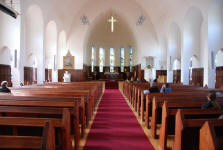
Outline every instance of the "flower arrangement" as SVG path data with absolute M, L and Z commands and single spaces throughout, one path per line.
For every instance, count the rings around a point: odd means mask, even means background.
M 145 67 L 148 69 L 152 69 L 152 64 L 151 66 L 150 64 Z

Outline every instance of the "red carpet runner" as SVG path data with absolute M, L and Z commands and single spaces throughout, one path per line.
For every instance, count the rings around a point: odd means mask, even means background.
M 84 150 L 155 150 L 151 144 L 142 129 L 135 116 L 129 107 L 119 90 L 106 90 L 99 105 L 98 111 L 95 118 L 86 143 Z

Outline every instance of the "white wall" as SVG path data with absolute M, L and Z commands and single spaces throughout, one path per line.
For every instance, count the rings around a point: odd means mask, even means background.
M 168 43 L 167 56 L 166 60 L 167 58 L 167 82 L 171 83 L 172 81 L 173 83 L 173 61 L 176 59 L 181 59 L 181 35 L 179 27 L 176 23 L 172 23 L 170 26 L 170 27 L 168 35 Z
M 191 62 L 192 60 L 192 68 L 200 68 L 200 62 L 197 56 L 195 55 L 193 55 L 190 60 Z
M 29 56 L 33 54 L 36 57 L 37 61 L 37 82 L 42 84 L 45 79 L 44 57 L 43 43 L 44 41 L 44 29 L 43 14 L 41 8 L 37 5 L 32 5 L 28 7 L 25 14 L 25 39 L 25 48 L 24 46 L 25 52 L 23 58 L 26 58 L 23 60 L 29 60 Z M 30 61 L 24 61 L 24 66 L 33 67 L 33 64 L 34 60 Z
M 185 84 L 189 84 L 189 72 L 190 58 L 194 55 L 198 56 L 196 60 L 200 60 L 201 55 L 200 57 L 201 39 L 201 30 L 203 19 L 200 9 L 194 7 L 190 7 L 192 8 L 189 8 L 186 14 L 184 22 L 183 42 L 183 46 L 182 61 L 181 59 L 182 65 L 183 70 L 182 68 L 183 83 Z M 199 61 L 196 62 L 196 66 L 197 68 L 201 67 L 201 62 Z
M 58 82 L 58 78 L 57 63 L 57 41 L 58 43 L 57 34 L 57 26 L 55 22 L 56 21 L 51 21 L 47 24 L 45 34 L 45 68 L 52 69 L 52 82 Z
M 12 80 L 13 86 L 18 86 L 20 82 L 20 77 L 18 67 L 18 65 L 15 69 L 14 64 L 14 51 L 17 50 L 17 57 L 18 63 L 20 60 L 20 24 L 21 20 L 20 16 L 16 19 L 15 19 L 8 15 L 2 12 L 0 12 L 0 64 L 12 65 L 11 68 Z M 20 7 L 19 2 L 21 1 L 17 0 L 18 4 L 12 6 L 18 11 L 20 11 Z M 9 2 L 8 0 L 7 3 Z
M 89 47 L 86 46 L 88 42 L 88 38 L 91 33 L 91 28 L 96 22 L 97 24 L 97 19 L 106 14 L 106 12 L 112 11 L 115 14 L 124 18 L 134 36 L 134 39 L 136 39 L 134 50 L 135 54 L 134 64 L 142 63 L 144 56 L 157 56 L 158 60 L 160 53 L 159 48 L 157 44 L 157 39 L 156 34 L 154 30 L 153 24 L 151 23 L 150 18 L 146 13 L 144 13 L 140 6 L 133 0 L 127 1 L 128 0 L 119 1 L 115 0 L 111 1 L 112 0 L 104 1 L 97 0 L 95 1 L 90 1 L 83 6 L 83 8 L 74 19 L 74 21 L 72 25 L 72 29 L 68 36 L 68 46 L 72 54 L 74 54 L 76 58 L 75 63 L 75 67 L 79 69 L 83 68 L 83 62 L 87 64 L 89 61 L 83 59 L 84 51 L 89 50 Z M 82 25 L 81 21 L 77 21 L 83 14 L 87 15 L 90 22 L 90 26 L 86 25 Z M 146 18 L 146 22 L 141 26 L 136 26 L 137 18 L 143 13 Z M 145 68 L 145 63 L 141 65 Z M 88 11 L 86 14 L 86 9 Z M 100 3 L 100 5 L 97 4 Z
M 216 67 L 220 67 L 223 66 L 223 50 L 219 50 L 217 53 L 215 63 Z
M 57 65 L 58 67 L 56 68 L 61 69 L 63 68 L 63 56 L 66 56 L 67 52 L 66 37 L 66 33 L 65 31 L 61 31 L 59 35 L 58 42 L 58 50 L 57 54 L 58 54 L 57 60 L 58 60 Z
M 108 22 L 108 20 L 111 16 L 111 12 L 107 12 L 107 13 L 100 17 L 95 25 L 92 27 L 88 40 L 86 54 L 87 52 L 86 59 L 87 65 L 90 65 L 91 62 L 90 62 L 92 46 L 94 46 L 96 51 L 97 54 L 98 52 L 100 47 L 103 47 L 105 51 L 105 66 L 110 66 L 110 48 L 114 48 L 115 52 L 115 66 L 120 66 L 120 48 L 124 48 L 125 50 L 125 66 L 129 66 L 129 46 L 132 46 L 134 51 L 135 49 L 135 40 L 133 35 L 127 24 L 122 17 L 121 17 L 117 15 L 114 16 L 117 21 L 114 25 L 115 29 L 114 28 L 114 32 L 111 32 L 111 23 Z M 99 57 L 95 57 L 95 65 L 99 66 Z
M 105 1 L 101 0 L 75 0 L 64 0 L 61 6 L 61 0 L 35 0 L 29 1 L 25 0 L 21 0 L 21 28 L 20 25 L 20 18 L 14 20 L 8 16 L 0 12 L 0 47 L 0 63 L 10 64 L 9 58 L 9 54 L 6 50 L 3 54 L 2 48 L 7 47 L 11 50 L 18 49 L 20 58 L 19 61 L 19 81 L 23 79 L 23 66 L 32 66 L 32 61 L 26 61 L 29 54 L 34 54 L 38 60 L 38 80 L 40 84 L 44 79 L 45 55 L 46 40 L 44 36 L 48 21 L 54 20 L 57 26 L 58 44 L 58 68 L 62 68 L 62 56 L 66 54 L 68 48 L 75 57 L 75 69 L 82 69 L 84 63 L 89 64 L 88 52 L 90 50 L 88 46 L 89 38 L 92 32 L 92 28 L 105 13 L 111 11 L 122 17 L 129 28 L 135 40 L 134 55 L 134 64 L 142 63 L 142 69 L 146 66 L 145 56 L 155 56 L 155 69 L 168 69 L 169 56 L 172 56 L 172 60 L 176 59 L 181 59 L 182 80 L 185 84 L 188 84 L 188 70 L 190 58 L 195 54 L 198 58 L 197 67 L 204 67 L 204 84 L 212 84 L 213 78 L 213 70 L 211 66 L 211 60 L 210 55 L 212 51 L 216 54 L 223 46 L 223 11 L 223 0 L 172 0 L 163 2 L 163 0 L 109 0 Z M 137 18 L 141 15 L 145 16 L 146 20 L 144 24 L 140 26 L 136 26 Z M 79 17 L 86 15 L 90 21 L 90 25 L 82 25 Z M 171 24 L 176 24 L 178 27 L 171 28 Z M 63 30 L 66 34 L 61 35 Z
M 173 70 L 180 70 L 181 68 L 181 63 L 179 59 L 175 59 L 173 63 Z

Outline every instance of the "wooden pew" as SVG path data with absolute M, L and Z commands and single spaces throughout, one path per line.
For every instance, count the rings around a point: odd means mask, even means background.
M 195 92 L 180 92 L 164 93 L 158 93 L 148 94 L 146 97 L 146 105 L 145 122 L 147 127 L 149 128 L 149 116 L 152 115 L 152 111 L 154 110 L 153 105 L 154 107 L 153 100 L 154 98 L 161 102 L 161 104 L 160 105 L 156 105 L 159 107 L 155 109 L 161 108 L 164 101 L 164 100 L 173 99 L 177 100 L 181 100 L 185 99 L 185 98 L 190 100 L 190 98 L 202 98 L 207 101 L 206 98 L 208 92 L 201 92 L 197 91 Z M 223 98 L 223 96 L 222 95 L 218 95 L 219 98 Z M 144 110 L 141 111 L 144 112 Z M 156 110 L 155 111 L 156 113 Z
M 40 95 L 32 97 L 33 96 L 15 96 L 8 94 L 3 94 L 5 95 L 0 94 L 0 101 L 3 100 L 3 101 L 8 100 L 13 101 L 11 100 L 18 101 L 33 101 L 31 102 L 38 101 L 45 101 L 46 103 L 46 104 L 43 105 L 47 105 L 47 103 L 47 101 L 52 102 L 60 102 L 60 104 L 63 104 L 63 102 L 69 102 L 74 103 L 72 102 L 77 102 L 78 107 L 79 105 L 78 111 L 79 109 L 79 116 L 82 129 L 82 137 L 84 132 L 83 132 L 86 127 L 86 122 L 87 118 L 85 110 L 85 104 L 84 106 L 85 98 L 83 97 L 66 97 L 58 95 L 59 96 L 55 95 L 50 96 L 48 95 Z M 43 104 L 42 102 L 41 104 Z
M 189 97 L 189 98 L 191 97 L 193 93 L 170 93 L 172 94 L 168 93 L 153 93 L 149 94 L 146 94 L 146 102 L 145 106 L 142 106 L 141 111 L 141 113 L 144 113 L 144 107 L 145 107 L 146 111 L 145 109 L 145 122 L 147 127 L 150 128 L 149 123 L 150 119 L 149 121 L 149 116 L 152 116 L 153 104 L 153 102 L 152 104 L 154 98 L 159 99 L 161 99 L 163 103 L 165 101 L 163 100 L 171 99 L 175 99 L 180 96 L 181 97 L 177 99 L 180 99 L 185 96 L 185 97 Z M 162 104 L 159 106 L 162 107 Z
M 129 81 L 125 81 L 123 87 L 123 91 L 124 95 L 128 98 L 129 101 L 132 105 L 133 95 L 133 90 L 132 92 L 133 88 L 133 84 L 134 82 Z
M 170 133 L 174 134 L 175 124 L 172 123 L 175 122 L 175 116 L 179 107 L 184 110 L 184 114 L 190 115 L 188 114 L 196 115 L 199 111 L 199 114 L 215 114 L 219 115 L 223 114 L 223 110 L 205 109 L 200 109 L 200 105 L 198 102 L 197 104 L 195 99 L 195 102 L 196 103 L 184 103 L 179 105 L 179 103 L 167 103 L 169 102 L 165 101 L 162 108 L 162 122 L 161 124 L 159 141 L 161 149 L 164 150 L 168 148 L 166 146 L 168 133 Z M 198 106 L 198 110 L 194 108 Z
M 172 103 L 172 106 L 176 108 L 196 108 L 200 109 L 202 105 L 206 103 L 207 101 L 206 97 L 205 96 L 203 97 L 199 96 L 195 96 L 189 95 L 191 96 L 186 96 L 179 98 L 181 97 L 170 97 L 163 99 L 159 99 L 156 97 L 154 97 L 152 109 L 151 127 L 152 136 L 155 138 L 157 138 L 157 134 L 156 133 L 157 129 L 158 119 L 161 120 L 162 116 L 162 108 L 164 101 L 167 101 L 169 105 L 170 104 Z M 217 98 L 217 101 L 221 104 L 223 104 L 223 98 Z
M 25 86 L 22 88 L 38 88 L 36 87 L 42 88 L 46 87 L 47 88 L 62 88 L 71 89 L 76 90 L 74 89 L 83 90 L 90 90 L 90 94 L 89 95 L 93 97 L 94 97 L 95 101 L 95 104 L 93 105 L 97 105 L 96 104 L 102 95 L 103 91 L 103 83 L 101 82 L 75 82 L 67 83 L 60 82 L 56 83 L 47 83 L 43 85 L 39 85 Z
M 34 126 L 39 126 L 43 125 L 45 121 L 50 120 L 52 121 L 53 125 L 55 128 L 59 128 L 61 132 L 59 134 L 61 141 L 60 149 L 69 150 L 73 149 L 72 148 L 72 143 L 70 134 L 71 130 L 71 122 L 72 124 L 71 118 L 71 114 L 69 110 L 69 109 L 50 108 L 46 107 L 45 108 L 39 107 L 20 107 L 10 106 L 4 107 L 6 106 L 0 106 L 0 116 L 5 116 L 1 118 L 0 117 L 0 122 L 5 123 L 4 125 L 8 125 L 6 124 L 15 120 L 14 126 L 20 126 L 27 122 Z M 76 148 L 74 149 L 77 149 L 79 145 L 78 141 L 79 139 L 79 135 L 76 130 L 75 133 L 75 145 L 77 142 Z M 15 127 L 13 132 L 17 133 L 17 129 Z
M 142 90 L 141 93 L 143 95 L 141 101 L 145 101 L 148 100 L 150 104 L 151 102 L 152 104 L 153 97 L 156 96 L 163 96 L 165 97 L 167 95 L 174 95 L 178 96 L 183 95 L 206 95 L 207 97 L 208 92 L 212 90 L 197 90 L 193 89 L 189 90 L 181 89 L 182 90 L 173 91 L 170 93 L 156 93 L 144 94 Z M 223 91 L 222 90 L 218 91 L 220 90 L 214 90 L 218 92 L 218 96 L 223 94 Z M 142 106 L 141 108 L 143 108 Z
M 144 107 L 144 101 L 142 101 L 142 95 L 143 97 L 142 92 L 142 91 L 147 90 L 150 88 L 150 84 L 148 83 L 142 83 L 138 85 L 136 85 L 136 100 L 135 98 L 136 108 L 137 106 L 136 111 L 138 112 L 138 116 L 142 115 L 141 116 L 142 120 L 145 120 L 143 119 L 144 117 L 144 113 L 143 113 L 139 110 L 143 110 L 139 108 Z
M 195 114 L 190 114 L 190 116 L 185 116 L 184 110 L 178 110 L 177 114 L 176 115 L 175 132 L 175 136 L 173 145 L 172 149 L 175 150 L 185 150 L 189 149 L 191 150 L 195 150 L 199 149 L 199 132 L 203 124 L 207 121 L 212 121 L 214 122 L 219 120 L 218 117 L 215 116 L 214 118 L 200 117 L 200 115 L 204 115 L 204 113 L 200 114 L 199 111 Z M 210 115 L 216 115 L 214 114 L 206 113 Z M 199 117 L 196 117 L 197 116 Z
M 82 115 L 81 120 L 83 117 L 83 122 L 82 124 L 83 126 L 82 129 L 83 132 L 87 125 L 88 126 L 91 115 L 92 117 L 93 110 L 91 100 L 93 100 L 88 97 L 89 95 L 89 90 L 64 90 L 60 89 L 56 90 L 51 88 L 51 89 L 46 88 L 44 90 L 40 88 L 41 89 L 36 88 L 38 89 L 33 88 L 35 89 L 14 89 L 12 90 L 12 94 L 16 96 L 28 96 L 37 97 L 41 96 L 50 98 L 51 96 L 52 98 L 59 97 L 70 98 L 77 97 L 81 97 L 81 103 Z M 86 119 L 84 117 L 85 115 Z
M 20 149 L 22 150 L 27 149 L 31 149 L 50 150 L 55 150 L 55 138 L 54 127 L 52 122 L 48 120 L 48 122 L 46 119 L 45 123 L 40 122 L 42 123 L 33 124 L 33 117 L 31 120 L 27 118 L 0 118 L 0 125 L 21 126 L 39 126 L 43 127 L 43 130 L 42 137 L 34 136 L 11 136 L 1 135 L 0 138 L 0 148 L 7 149 Z M 16 122 L 19 121 L 20 121 L 20 123 Z
M 199 149 L 202 150 L 222 150 L 223 148 L 223 133 L 221 130 L 220 134 L 218 130 L 215 129 L 218 128 L 218 129 L 221 128 L 222 130 L 223 126 L 223 119 L 219 119 L 221 120 L 211 121 L 206 121 L 205 123 L 200 130 L 200 140 Z
M 86 101 L 85 106 L 86 104 L 86 109 L 83 102 L 82 107 L 83 111 L 86 115 L 86 124 L 88 127 L 88 123 L 90 119 L 90 116 L 92 116 L 96 103 L 95 102 L 95 93 L 92 93 L 92 89 L 90 88 L 94 88 L 95 90 L 95 85 L 91 83 L 89 87 L 76 86 L 76 85 L 72 83 L 73 84 L 63 84 L 59 85 L 55 84 L 45 86 L 41 85 L 37 86 L 29 86 L 25 88 L 15 89 L 13 89 L 11 90 L 13 95 L 24 96 L 40 96 L 38 95 L 60 96 L 62 95 L 66 97 L 80 96 L 84 96 L 90 101 Z M 83 124 L 84 128 L 83 126 L 82 131 L 85 129 L 85 124 Z M 92 96 L 88 96 L 90 95 L 89 93 L 90 91 Z M 84 90 L 86 89 L 91 89 L 89 90 Z M 86 110 L 86 114 L 85 111 L 85 109 Z M 99 95 L 98 97 L 100 97 Z M 81 84 L 82 86 L 82 83 Z M 70 86 L 71 85 L 73 86 Z M 101 95 L 101 92 L 100 93 Z
M 80 132 L 79 125 L 79 114 L 78 108 L 79 106 L 77 102 L 69 102 L 49 101 L 45 101 L 19 100 L 0 100 L 0 114 L 3 116 L 17 116 L 15 117 L 22 116 L 35 116 L 33 117 L 39 116 L 43 116 L 50 117 L 55 116 L 58 118 L 57 116 L 63 116 L 63 121 L 65 126 L 61 126 L 65 133 L 62 135 L 66 135 L 64 138 L 67 144 L 65 145 L 69 145 L 70 138 L 71 137 L 68 130 L 73 130 L 74 132 L 75 150 L 77 150 L 79 147 Z M 72 122 L 73 126 L 70 128 L 69 126 L 71 118 L 73 120 Z M 66 108 L 71 111 L 64 113 L 64 108 Z
M 85 86 L 83 87 L 91 86 L 95 86 L 96 88 L 97 93 L 99 93 L 96 95 L 100 96 L 97 98 L 99 99 L 101 95 L 102 97 L 103 89 L 103 82 L 100 82 L 96 81 L 98 82 L 94 82 L 90 81 L 92 82 L 77 82 L 65 83 L 63 82 L 49 83 L 43 85 L 56 86 L 54 85 L 59 86 L 64 86 L 62 87 L 71 86 Z

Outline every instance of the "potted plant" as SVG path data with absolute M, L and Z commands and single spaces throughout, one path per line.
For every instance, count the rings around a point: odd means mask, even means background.
M 145 67 L 148 69 L 152 69 L 152 66 L 150 64 Z

